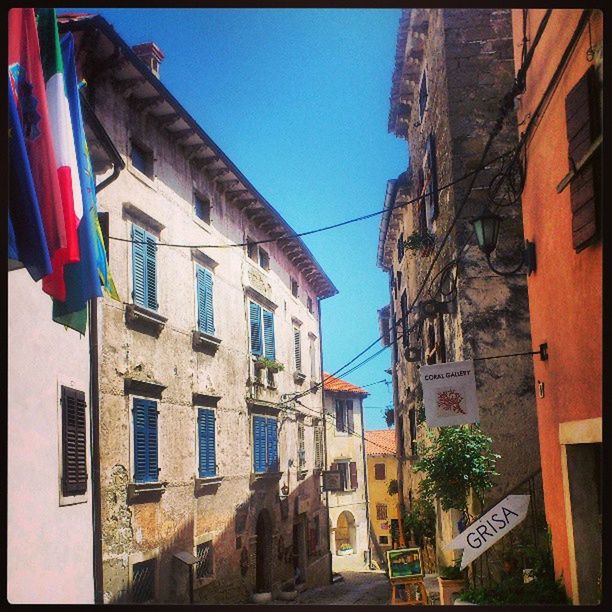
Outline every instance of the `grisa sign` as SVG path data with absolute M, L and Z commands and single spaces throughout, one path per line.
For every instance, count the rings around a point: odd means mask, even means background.
M 446 545 L 446 549 L 464 549 L 461 565 L 462 570 L 525 519 L 531 495 L 510 495 L 468 527 L 459 535 Z

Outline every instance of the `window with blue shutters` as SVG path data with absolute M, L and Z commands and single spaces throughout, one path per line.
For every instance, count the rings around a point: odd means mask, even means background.
M 135 398 L 133 402 L 134 457 L 134 482 L 138 483 L 151 482 L 157 482 L 159 473 L 158 464 L 158 418 L 157 403 L 152 400 Z
M 255 473 L 273 472 L 279 470 L 278 453 L 278 444 L 277 421 L 276 417 L 268 417 L 257 415 L 253 417 L 253 467 Z
M 154 311 L 158 309 L 157 294 L 157 264 L 156 260 L 157 244 L 156 238 L 152 235 L 136 225 L 132 225 L 132 284 L 133 286 L 132 295 L 134 303 Z
M 254 302 L 249 302 L 250 340 L 251 354 L 258 356 L 263 355 L 266 359 L 275 360 L 275 345 L 274 322 L 274 313 L 263 308 L 258 304 Z
M 198 408 L 198 474 L 200 478 L 204 478 L 216 476 L 215 427 L 215 414 L 214 410 L 206 408 Z
M 208 270 L 198 265 L 196 267 L 196 288 L 198 328 L 199 331 L 207 334 L 214 335 L 215 328 L 214 327 L 213 290 L 213 280 L 212 273 Z

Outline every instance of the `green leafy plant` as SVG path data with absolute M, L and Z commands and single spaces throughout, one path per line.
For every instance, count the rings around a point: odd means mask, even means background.
M 403 514 L 403 524 L 405 541 L 410 540 L 409 533 L 417 544 L 422 545 L 425 537 L 430 539 L 435 537 L 436 516 L 434 507 L 430 500 L 423 498 L 418 498 L 412 502 L 411 509 Z
M 422 235 L 420 231 L 416 230 L 404 241 L 404 247 L 415 252 L 423 250 L 424 251 L 430 251 L 433 247 L 435 243 L 435 236 L 427 231 Z
M 463 574 L 460 568 L 460 560 L 453 565 L 449 566 L 444 566 L 439 569 L 439 575 L 441 579 L 446 580 L 459 580 L 463 578 Z
M 255 361 L 255 364 L 261 368 L 266 368 L 273 372 L 279 372 L 284 370 L 284 365 L 280 362 L 275 360 L 271 360 L 266 358 L 262 356 L 258 356 Z
M 387 490 L 388 495 L 391 496 L 398 494 L 399 491 L 398 482 L 395 478 L 389 481 L 389 482 Z
M 500 582 L 490 586 L 464 589 L 460 594 L 460 599 L 467 602 L 479 604 L 518 604 L 525 605 L 548 604 L 567 605 L 571 604 L 562 581 L 555 577 L 550 530 L 548 530 L 548 538 L 544 546 L 538 547 L 531 545 L 517 545 L 515 551 L 523 560 L 523 566 L 530 570 L 528 582 L 524 582 L 522 572 L 508 576 Z
M 469 494 L 472 489 L 480 501 L 484 504 L 484 494 L 493 487 L 493 477 L 497 475 L 495 468 L 496 461 L 500 456 L 492 451 L 492 439 L 485 435 L 478 426 L 468 427 L 456 426 L 440 428 L 438 435 L 432 432 L 428 434 L 430 444 L 425 445 L 420 450 L 420 460 L 416 462 L 413 468 L 414 472 L 422 472 L 425 476 L 419 486 L 420 496 L 431 501 L 438 499 L 444 512 L 454 508 L 469 515 L 467 504 Z

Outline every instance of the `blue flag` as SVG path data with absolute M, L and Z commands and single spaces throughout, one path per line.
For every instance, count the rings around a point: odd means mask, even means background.
M 9 146 L 10 172 L 8 230 L 9 237 L 8 258 L 22 263 L 36 282 L 50 273 L 52 269 L 45 232 L 24 139 L 21 122 L 12 90 L 9 77 L 8 88 L 9 112 Z

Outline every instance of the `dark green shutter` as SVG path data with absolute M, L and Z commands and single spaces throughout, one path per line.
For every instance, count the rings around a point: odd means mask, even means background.
M 61 391 L 62 421 L 62 490 L 64 496 L 84 494 L 87 490 L 87 471 L 86 456 L 87 452 L 86 443 L 86 406 L 84 392 L 62 386 Z

